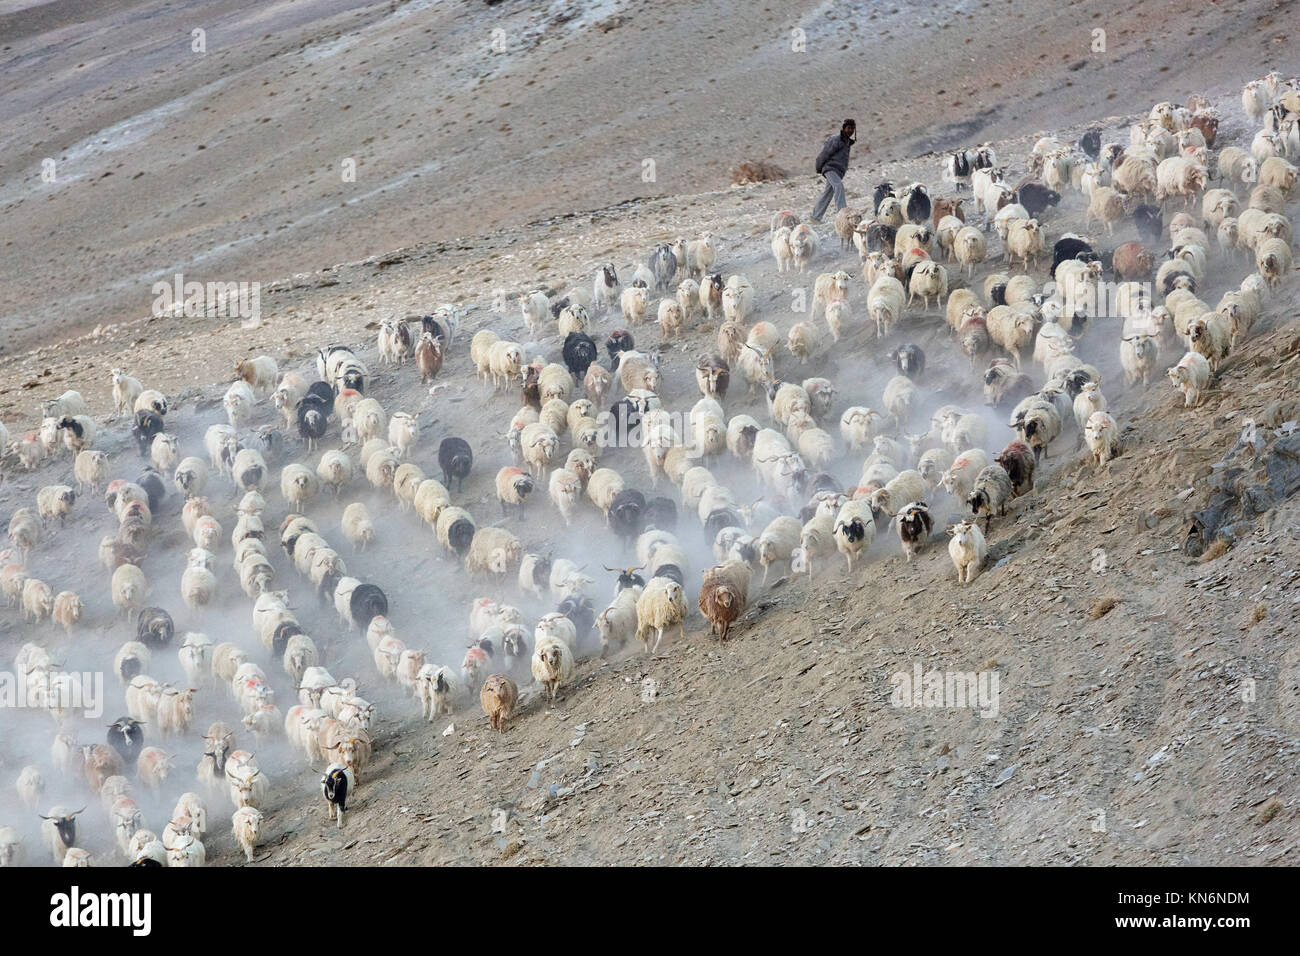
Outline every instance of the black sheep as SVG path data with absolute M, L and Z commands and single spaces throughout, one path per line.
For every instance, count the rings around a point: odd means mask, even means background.
M 471 519 L 461 518 L 453 522 L 448 531 L 448 539 L 451 550 L 462 559 L 469 550 L 477 528 Z
M 137 620 L 137 640 L 152 649 L 165 648 L 171 641 L 174 635 L 174 622 L 166 610 L 159 607 L 145 607 L 140 610 Z
M 1097 127 L 1093 127 L 1083 134 L 1079 142 L 1079 146 L 1088 157 L 1095 162 L 1098 160 L 1101 148 L 1101 130 Z
M 344 766 L 334 766 L 328 769 L 321 782 L 322 792 L 329 806 L 330 817 L 334 819 L 337 813 L 338 828 L 343 828 L 343 818 L 349 793 L 349 779 L 351 772 Z
M 341 378 L 341 388 L 352 389 L 360 393 L 365 394 L 365 373 L 358 364 L 349 364 L 343 367 Z
M 284 433 L 273 426 L 265 426 L 258 431 L 258 439 L 262 447 L 261 454 L 267 463 L 278 461 L 282 458 L 284 449 Z
M 1014 192 L 1013 200 L 1024 207 L 1031 217 L 1037 218 L 1050 207 L 1058 205 L 1061 199 L 1060 193 L 1040 183 L 1030 182 L 1022 185 Z
M 146 493 L 151 514 L 156 515 L 166 495 L 166 487 L 162 477 L 154 468 L 149 468 L 136 478 L 135 483 L 143 489 Z
M 681 568 L 677 564 L 667 563 L 657 567 L 654 572 L 654 577 L 666 578 L 674 581 L 681 586 L 685 587 L 684 575 Z
M 84 430 L 80 422 L 70 416 L 64 416 L 57 424 L 57 429 L 70 429 L 77 439 L 82 439 L 84 436 Z
M 1092 246 L 1084 240 L 1072 237 L 1064 237 L 1056 241 L 1053 247 L 1053 262 L 1048 274 L 1054 277 L 1057 266 L 1064 261 L 1075 259 L 1083 261 L 1096 261 L 1098 257 Z
M 889 181 L 884 181 L 877 185 L 873 192 L 873 211 L 878 213 L 881 202 L 886 198 L 895 196 L 893 183 Z
M 440 340 L 445 347 L 449 337 L 446 329 L 441 325 L 433 315 L 426 315 L 421 317 L 422 332 L 428 332 L 434 336 L 434 338 Z M 558 312 L 553 312 L 554 315 L 558 315 Z
M 306 634 L 298 623 L 290 621 L 282 621 L 274 630 L 271 649 L 276 659 L 282 659 L 291 636 Z
M 592 627 L 595 622 L 596 614 L 591 599 L 585 596 L 572 596 L 564 599 L 558 606 L 557 611 L 571 621 L 575 626 L 577 641 L 580 646 L 588 643 Z
M 1064 388 L 1066 392 L 1072 400 L 1078 397 L 1083 388 L 1083 385 L 1092 380 L 1092 374 L 1081 368 L 1072 371 L 1067 375 L 1064 381 Z
M 1134 209 L 1133 216 L 1136 229 L 1140 238 L 1146 243 L 1158 245 L 1162 240 L 1164 228 L 1163 215 L 1159 206 L 1151 204 L 1141 204 Z
M 644 531 L 646 503 L 644 495 L 638 490 L 625 488 L 614 497 L 608 512 L 608 523 L 616 535 L 626 544 L 631 544 Z
M 131 429 L 131 433 L 141 457 L 148 458 L 154 437 L 164 431 L 164 422 L 162 417 L 156 412 L 144 408 L 135 413 Z
M 868 252 L 883 252 L 892 256 L 894 250 L 894 244 L 897 231 L 895 227 L 873 220 L 868 226 L 866 234 L 866 246 Z
M 388 615 L 389 607 L 385 594 L 377 585 L 362 583 L 354 588 L 349 599 L 349 615 L 360 631 L 365 632 L 374 617 Z
M 298 432 L 301 439 L 311 448 L 326 435 L 328 413 L 324 402 L 320 401 L 318 397 L 309 395 L 302 400 L 297 410 Z
M 606 566 L 605 570 L 617 574 L 616 587 L 616 593 L 631 587 L 644 587 L 646 583 L 645 579 L 639 572 L 645 567 L 638 567 L 622 569 L 610 568 Z
M 572 332 L 566 337 L 562 351 L 565 364 L 571 374 L 580 379 L 585 376 L 590 366 L 598 360 L 598 348 L 593 339 L 585 333 L 579 332 Z
M 1175 268 L 1165 273 L 1161 285 L 1161 291 L 1163 295 L 1167 296 L 1181 285 L 1194 293 L 1196 292 L 1196 284 L 1195 277 L 1188 271 L 1182 268 Z
M 290 559 L 293 559 L 297 540 L 306 532 L 300 528 L 286 534 L 282 534 L 281 539 L 282 548 Z
M 925 503 L 912 503 L 898 516 L 899 534 L 904 545 L 909 561 L 914 551 L 928 542 L 932 532 L 932 518 Z
M 128 654 L 119 661 L 117 667 L 119 680 L 124 684 L 129 684 L 133 678 L 143 673 L 143 663 L 139 657 L 133 654 Z
M 895 350 L 891 355 L 900 373 L 910 379 L 916 380 L 924 371 L 926 358 L 923 350 L 915 344 L 904 344 Z
M 814 496 L 821 493 L 828 493 L 839 494 L 843 493 L 843 485 L 832 475 L 824 471 L 813 476 L 809 483 L 809 493 Z
M 678 512 L 677 505 L 672 499 L 662 496 L 649 499 L 646 504 L 645 513 L 645 519 L 646 527 L 662 530 L 674 530 L 677 524 Z
M 308 388 L 305 397 L 316 397 L 324 406 L 323 411 L 327 418 L 334 412 L 335 393 L 329 384 L 323 381 L 314 381 Z
M 618 352 L 634 350 L 635 346 L 632 333 L 625 329 L 618 329 L 611 333 L 606 341 L 605 346 L 613 364 L 612 371 L 617 372 Z
M 850 543 L 856 543 L 862 540 L 865 536 L 865 526 L 860 516 L 855 516 L 851 521 L 838 524 L 836 530 L 843 529 L 843 533 L 846 540 Z
M 544 556 L 539 555 L 534 558 L 533 565 L 533 583 L 540 591 L 549 588 L 549 580 L 553 562 L 551 553 Z
M 639 407 L 632 399 L 624 397 L 612 405 L 609 411 L 610 417 L 613 424 L 615 440 L 620 447 L 626 447 L 638 444 L 638 436 L 633 434 L 634 430 L 638 429 L 642 415 Z
M 909 187 L 901 201 L 903 203 L 905 216 L 909 222 L 918 225 L 924 224 L 931 219 L 932 209 L 931 200 L 924 185 L 915 182 Z
M 715 540 L 718 532 L 724 528 L 733 526 L 744 527 L 745 522 L 737 511 L 729 508 L 719 508 L 710 512 L 704 523 L 704 534 L 706 544 L 711 547 Z
M 119 753 L 129 765 L 135 764 L 144 745 L 145 736 L 142 723 L 130 717 L 120 717 L 109 725 L 106 739 L 109 746 Z
M 450 489 L 452 477 L 457 480 L 457 493 L 463 491 L 463 481 L 470 473 L 473 462 L 473 451 L 465 440 L 457 437 L 449 437 L 442 440 L 438 452 L 438 460 L 443 476 L 443 484 Z
M 571 300 L 567 295 L 556 299 L 551 302 L 549 308 L 553 319 L 558 319 L 561 312 L 571 304 Z

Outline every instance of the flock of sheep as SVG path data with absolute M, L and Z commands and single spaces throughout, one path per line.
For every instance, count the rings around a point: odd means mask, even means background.
M 208 426 L 201 449 L 182 448 L 166 396 L 115 368 L 110 381 L 115 411 L 131 417 L 131 444 L 150 464 L 132 481 L 118 476 L 129 464 L 95 447 L 101 429 L 76 391 L 47 404 L 40 428 L 11 442 L 0 424 L 0 442 L 27 470 L 72 468 L 72 484 L 47 484 L 8 520 L 10 549 L 0 554 L 0 588 L 31 631 L 13 663 L 28 698 L 57 724 L 49 758 L 65 789 L 83 787 L 100 800 L 124 861 L 141 865 L 202 866 L 217 803 L 231 801 L 231 830 L 250 862 L 260 838 L 270 783 L 249 743 L 279 738 L 325 769 L 320 788 L 338 826 L 375 750 L 375 706 L 359 694 L 358 680 L 329 673 L 325 641 L 310 637 L 272 563 L 273 536 L 295 572 L 347 630 L 363 635 L 377 676 L 411 697 L 429 721 L 477 701 L 499 732 L 522 710 L 519 684 L 532 677 L 547 702 L 574 679 L 576 660 L 636 643 L 653 654 L 667 633 L 683 637 L 690 595 L 721 641 L 745 612 L 752 589 L 770 585 L 772 573 L 810 576 L 838 553 L 851 573 L 881 532 L 895 533 L 909 562 L 931 544 L 938 502 L 969 515 L 947 529 L 958 583 L 971 583 L 984 567 L 992 521 L 1032 488 L 1039 463 L 1065 434 L 1078 434 L 1099 467 L 1120 451 L 1119 425 L 1108 413 L 1099 370 L 1077 351 L 1092 322 L 1123 319 L 1114 339 L 1127 386 L 1147 386 L 1161 366 L 1192 408 L 1293 267 L 1287 204 L 1296 190 L 1300 81 L 1274 74 L 1246 85 L 1242 105 L 1260 129 L 1248 150 L 1216 146 L 1219 114 L 1197 96 L 1183 108 L 1160 102 L 1121 145 L 1090 131 L 1075 145 L 1043 135 L 1029 158 L 1030 178 L 1013 186 L 987 144 L 948 155 L 942 173 L 955 195 L 932 199 L 925 184 L 879 184 L 867 213 L 845 209 L 834 220 L 840 255 L 857 248 L 865 289 L 845 270 L 816 275 L 809 312 L 781 335 L 746 276 L 715 271 L 720 245 L 712 235 L 661 243 L 629 276 L 602 265 L 592 287 L 522 294 L 519 311 L 532 341 L 516 342 L 485 326 L 471 337 L 467 356 L 484 388 L 521 396 L 499 433 L 513 461 L 494 474 L 501 519 L 471 514 L 462 486 L 475 475 L 475 446 L 452 434 L 438 442 L 438 478 L 416 463 L 426 443 L 416 414 L 388 409 L 373 395 L 378 377 L 352 347 L 320 348 L 314 373 L 282 370 L 268 355 L 242 362 L 222 402 L 226 423 Z M 67 730 L 82 689 L 45 645 L 49 620 L 76 637 L 85 607 L 75 590 L 56 590 L 27 571 L 31 553 L 50 546 L 51 523 L 75 525 L 85 493 L 103 496 L 117 529 L 98 544 L 111 601 L 134 634 L 112 659 L 127 713 L 110 724 L 104 744 L 79 742 Z M 422 523 L 490 596 L 473 598 L 462 577 L 448 590 L 468 611 L 468 649 L 461 660 L 437 664 L 412 628 L 397 632 L 381 585 L 350 575 L 338 546 L 377 547 L 376 522 L 365 501 L 349 501 L 336 528 L 308 515 L 363 482 L 394 499 L 403 520 Z M 897 334 L 925 324 L 933 302 L 991 407 L 1009 405 L 1015 439 L 993 454 L 982 410 L 945 404 L 922 418 L 926 353 Z M 566 528 L 596 514 L 636 564 L 617 568 L 613 601 L 597 600 L 586 563 L 526 547 L 520 536 L 540 487 Z M 435 405 L 444 362 L 457 358 L 462 311 L 449 304 L 424 317 L 380 323 L 377 364 L 409 386 L 408 359 Z M 194 621 L 219 604 L 224 559 L 251 606 L 254 641 L 214 643 L 199 631 L 184 632 L 175 650 L 186 680 L 179 686 L 149 676 L 177 635 L 167 596 L 176 592 Z M 166 739 L 193 734 L 196 694 L 231 714 L 207 727 L 194 789 L 181 793 L 161 834 L 147 828 L 137 785 L 156 798 L 176 785 Z M 837 350 L 878 353 L 897 369 L 874 404 L 836 408 L 838 390 L 828 377 L 779 378 L 777 361 L 818 372 Z M 90 865 L 78 838 L 77 810 L 46 806 L 42 769 L 31 763 L 13 779 L 21 801 L 43 818 L 42 837 L 56 864 Z M 1049 285 L 1042 278 L 1054 208 L 1070 188 L 1084 194 L 1089 222 L 1135 226 L 1139 238 L 1106 251 L 1084 236 L 1065 232 L 1050 246 Z M 830 255 L 816 229 L 785 210 L 773 215 L 769 242 L 778 274 L 803 273 Z M 671 408 L 664 356 L 701 322 L 716 326 L 716 347 L 695 360 L 696 401 Z M 183 498 L 179 519 L 191 548 L 176 582 L 149 581 L 140 566 L 152 543 L 175 522 L 171 493 Z M 20 831 L 0 820 L 0 866 L 25 861 Z M 298 699 L 282 711 L 264 665 L 284 670 Z M 1244 275 L 1212 305 L 1209 265 Z M 692 576 L 692 517 L 715 564 Z M 627 448 L 638 449 L 650 488 L 633 484 Z M 865 453 L 856 482 L 846 487 L 833 472 Z M 734 384 L 767 406 L 739 414 Z M 616 311 L 622 322 L 598 344 L 592 331 Z M 529 625 L 517 604 L 555 607 Z M 559 345 L 559 362 L 527 357 L 545 349 L 538 339 Z M 638 350 L 654 317 L 661 347 Z M 238 499 L 222 525 L 219 493 Z M 732 460 L 750 471 L 723 483 Z M 661 478 L 678 490 L 656 496 Z

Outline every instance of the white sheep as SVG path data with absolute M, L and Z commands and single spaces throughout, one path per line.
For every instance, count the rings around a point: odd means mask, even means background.
M 574 669 L 574 660 L 572 651 L 564 641 L 544 635 L 536 641 L 531 661 L 531 673 L 543 690 L 549 700 L 553 704 L 560 686 L 571 679 Z
M 978 577 L 987 556 L 987 546 L 985 538 L 976 521 L 966 520 L 950 528 L 948 533 L 953 537 L 948 547 L 950 557 L 957 570 L 958 584 L 968 584 Z
M 596 623 L 603 651 L 617 650 L 635 637 L 637 626 L 637 602 L 644 589 L 638 585 L 633 585 L 618 592 L 613 601 L 597 616 Z
M 709 232 L 704 232 L 699 239 L 693 240 L 686 243 L 686 267 L 691 277 L 696 278 L 701 277 L 712 269 L 716 258 L 716 252 L 713 242 L 713 235 Z
M 677 625 L 679 637 L 684 638 L 683 622 L 687 611 L 682 586 L 672 579 L 659 577 L 650 579 L 636 603 L 637 621 L 636 636 L 648 654 L 657 652 L 665 630 Z M 651 636 L 653 630 L 655 636 L 652 643 Z
M 840 553 L 845 555 L 849 572 L 851 573 L 855 559 L 867 551 L 874 540 L 876 531 L 871 503 L 865 499 L 852 499 L 843 503 L 834 519 L 833 528 L 833 536 Z
M 310 501 L 317 495 L 319 486 L 315 475 L 303 465 L 291 462 L 282 469 L 280 485 L 282 495 L 296 513 L 301 514 L 306 503 Z
M 549 303 L 546 295 L 542 291 L 533 290 L 519 296 L 519 303 L 522 317 L 529 330 L 529 334 L 536 337 L 549 312 Z
M 899 472 L 882 487 L 872 492 L 869 499 L 873 509 L 882 511 L 892 517 L 910 503 L 924 503 L 925 498 L 926 484 L 920 471 L 913 469 L 906 469 Z
M 630 286 L 622 291 L 620 298 L 620 306 L 624 321 L 630 324 L 634 324 L 644 321 L 648 306 L 648 289 L 644 287 Z
M 1044 236 L 1037 220 L 1032 218 L 1027 220 L 1015 220 L 1009 226 L 1005 244 L 1008 265 L 1013 265 L 1017 257 L 1021 260 L 1023 265 L 1037 267 L 1038 258 L 1044 253 Z M 1094 205 L 1097 200 L 1094 194 Z
M 1102 410 L 1091 414 L 1084 427 L 1083 433 L 1094 463 L 1098 467 L 1106 463 L 1117 454 L 1119 446 L 1118 426 L 1114 418 Z
M 521 380 L 524 359 L 522 347 L 518 343 L 502 340 L 493 343 L 487 350 L 487 362 L 494 388 L 500 388 Z
M 223 397 L 223 406 L 226 412 L 230 427 L 238 429 L 244 426 L 252 416 L 256 400 L 253 390 L 245 381 L 241 380 L 231 384 Z
M 1131 386 L 1140 379 L 1144 387 L 1148 385 L 1152 371 L 1155 369 L 1159 354 L 1159 346 L 1155 336 L 1147 334 L 1124 335 L 1120 344 L 1120 357 L 1127 387 Z
M 1172 384 L 1181 391 L 1184 397 L 1184 407 L 1192 407 L 1199 406 L 1211 382 L 1211 369 L 1208 361 L 1202 354 L 1188 351 L 1174 368 L 1168 369 L 1167 374 Z
M 790 516 L 780 516 L 770 521 L 757 540 L 757 548 L 759 561 L 764 570 L 763 584 L 767 583 L 768 574 L 774 564 L 783 564 L 788 572 L 792 554 L 795 548 L 799 547 L 802 527 L 798 519 Z
M 182 575 L 181 586 L 183 600 L 188 608 L 195 610 L 208 607 L 213 601 L 216 595 L 217 587 L 216 577 L 210 569 L 202 567 L 187 567 Z
M 248 864 L 253 862 L 255 848 L 260 843 L 260 831 L 264 818 L 262 812 L 253 806 L 244 806 L 236 810 L 232 816 L 232 830 L 240 847 L 244 851 Z
M 870 318 L 876 322 L 878 339 L 889 334 L 902 316 L 905 300 L 905 295 L 902 283 L 891 275 L 881 275 L 873 282 L 868 295 L 868 313 Z
M 791 266 L 794 257 L 789 242 L 792 232 L 791 227 L 783 226 L 773 232 L 770 245 L 773 257 L 776 261 L 779 275 L 785 273 Z
M 374 524 L 364 503 L 360 502 L 352 502 L 344 510 L 341 523 L 344 536 L 358 551 L 365 551 L 374 540 L 375 534 Z
M 138 398 L 144 390 L 143 386 L 140 381 L 126 374 L 119 368 L 114 368 L 111 373 L 112 381 L 112 391 L 115 413 L 120 414 L 131 414 Z
M 113 603 L 121 616 L 133 616 L 142 608 L 149 591 L 148 581 L 143 572 L 136 565 L 124 564 L 114 570 L 111 581 L 111 593 Z
M 955 456 L 951 465 L 941 478 L 940 483 L 944 490 L 953 499 L 964 504 L 972 490 L 976 477 L 989 463 L 988 454 L 981 448 L 969 448 Z
M 583 492 L 581 479 L 573 472 L 565 468 L 557 468 L 551 473 L 548 485 L 548 492 L 550 499 L 564 519 L 566 526 L 570 524 L 578 501 Z
M 389 421 L 388 426 L 388 441 L 398 449 L 398 457 L 402 459 L 408 458 L 419 438 L 420 431 L 416 419 L 407 412 L 395 412 Z
M 425 664 L 417 674 L 416 689 L 422 705 L 422 715 L 431 722 L 437 715 L 450 714 L 453 710 L 460 692 L 460 680 L 454 669 L 445 666 L 437 667 L 431 664 Z

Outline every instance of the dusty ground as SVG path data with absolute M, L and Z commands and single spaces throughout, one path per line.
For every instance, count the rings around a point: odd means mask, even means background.
M 1125 431 L 1125 454 L 1095 476 L 1062 438 L 1037 489 L 993 526 L 991 567 L 969 588 L 957 589 L 941 535 L 917 562 L 903 562 L 895 538 L 881 534 L 867 566 L 849 578 L 840 564 L 762 592 L 726 647 L 710 639 L 698 616 L 652 660 L 628 653 L 586 663 L 551 711 L 531 695 L 506 735 L 493 735 L 475 704 L 427 726 L 413 703 L 381 685 L 361 637 L 344 632 L 278 552 L 271 557 L 335 674 L 354 674 L 381 710 L 378 753 L 343 834 L 326 827 L 314 771 L 275 741 L 256 746 L 275 783 L 259 864 L 880 862 L 885 863 L 1294 863 L 1297 729 L 1294 607 L 1300 508 L 1292 498 L 1242 526 L 1230 552 L 1204 564 L 1180 551 L 1189 516 L 1202 509 L 1247 417 L 1269 422 L 1261 463 L 1287 438 L 1265 411 L 1293 395 L 1300 359 L 1294 277 L 1202 408 L 1186 411 L 1163 379 L 1146 390 L 1119 385 L 1114 328 L 1097 322 L 1081 348 L 1108 376 L 1104 388 Z M 717 67 L 718 98 L 738 106 L 703 127 L 692 180 L 616 186 L 610 157 L 634 154 L 610 79 L 604 149 L 595 171 L 573 169 L 572 156 L 594 155 L 585 137 L 563 157 L 515 166 L 506 211 L 423 176 L 310 224 L 311 200 L 288 200 L 270 217 L 290 224 L 254 245 L 267 321 L 256 331 L 213 320 L 141 319 L 160 247 L 188 263 L 189 250 L 214 250 L 222 278 L 241 276 L 240 247 L 221 244 L 271 219 L 195 226 L 130 220 L 138 240 L 79 250 L 76 266 L 106 304 L 117 294 L 97 276 L 145 275 L 117 306 L 97 304 L 75 322 L 103 323 L 99 333 L 29 354 L 17 333 L 3 355 L 0 418 L 15 432 L 35 427 L 39 401 L 78 387 L 101 419 L 111 411 L 107 370 L 118 364 L 179 400 L 167 426 L 197 453 L 235 358 L 265 352 L 305 372 L 316 345 L 350 341 L 373 362 L 374 322 L 456 300 L 472 310 L 431 398 L 409 367 L 379 371 L 374 391 L 387 408 L 418 412 L 424 436 L 415 460 L 435 476 L 437 440 L 450 433 L 471 439 L 478 462 L 460 503 L 485 524 L 498 518 L 490 477 L 510 459 L 498 433 L 518 401 L 474 382 L 466 350 L 477 327 L 525 337 L 517 313 L 492 314 L 492 291 L 567 286 L 606 258 L 624 268 L 662 237 L 714 230 L 724 273 L 745 272 L 759 289 L 760 315 L 788 329 L 791 279 L 777 276 L 764 238 L 771 211 L 811 205 L 812 179 L 711 192 L 740 155 L 733 132 L 767 111 L 751 74 Z M 414 517 L 359 481 L 339 503 L 318 500 L 309 511 L 358 575 L 386 588 L 400 635 L 439 662 L 459 662 L 470 601 L 500 589 L 466 579 Z M 1266 68 L 1269 30 L 1216 32 L 1198 19 L 1195 34 L 1251 57 L 1245 70 L 1209 55 L 1165 81 L 1156 54 L 1125 53 L 1127 67 L 1060 69 L 1091 95 L 1077 122 L 1112 113 L 1106 139 L 1125 140 L 1124 110 L 1201 87 L 1222 99 L 1225 143 L 1245 135 L 1234 89 Z M 21 640 L 47 640 L 74 670 L 102 669 L 129 629 L 115 622 L 96 546 L 113 522 L 89 494 L 68 529 L 56 530 L 32 558 L 32 573 L 87 599 L 86 622 L 71 640 L 0 612 L 0 645 L 8 660 Z M 220 553 L 222 606 L 191 616 L 179 601 L 180 501 L 171 497 L 144 568 L 178 625 L 253 648 L 287 707 L 293 689 L 248 628 L 250 606 Z M 919 665 L 946 671 L 998 670 L 1000 714 L 890 707 L 891 676 Z M 910 310 L 897 339 L 921 343 L 930 358 L 924 414 L 947 401 L 979 407 L 978 382 L 943 334 L 941 312 Z M 540 498 L 527 522 L 507 521 L 529 548 L 612 565 L 625 559 L 589 508 L 569 535 Z M 804 372 L 783 354 L 778 375 L 827 374 L 842 388 L 837 407 L 878 401 L 886 351 L 862 332 L 837 357 Z M 22 255 L 5 246 L 6 316 L 51 322 L 27 306 L 51 249 L 28 199 L 3 207 L 25 227 Z M 637 342 L 663 352 L 670 407 L 694 402 L 693 357 L 714 338 L 703 326 L 678 346 L 645 325 Z M 367 42 L 338 42 L 333 60 L 380 62 L 384 35 L 410 57 L 413 31 L 386 16 L 387 6 L 352 14 Z M 49 718 L 12 715 L 0 748 L 6 782 L 26 762 L 48 763 Z M 1018 174 L 1036 129 L 1061 126 L 1046 111 L 953 132 L 959 142 L 1018 133 L 997 143 Z M 879 162 L 882 145 L 846 181 L 856 206 L 880 177 L 939 179 L 934 157 Z M 72 471 L 66 456 L 30 475 L 5 462 L 0 519 Z M 342 541 L 337 518 L 347 500 L 365 500 L 381 521 L 375 549 L 357 556 Z M 200 748 L 186 740 L 167 743 L 182 759 L 162 796 L 144 800 L 150 825 L 160 830 L 178 793 L 190 787 Z M 629 20 L 589 47 L 607 77 L 622 62 L 652 15 L 632 6 Z M 124 478 L 143 467 L 117 421 L 101 443 Z M 126 151 L 174 166 L 148 196 L 158 210 L 182 180 L 182 161 L 133 144 Z M 1063 116 L 1075 94 L 1046 68 L 1014 79 L 1041 88 Z M 227 156 L 188 184 L 215 205 L 232 164 Z M 689 514 L 677 530 L 693 554 L 690 595 L 709 554 Z M 201 693 L 198 725 L 238 715 L 221 689 Z M 227 54 L 233 92 L 277 62 L 263 51 L 240 66 Z M 87 812 L 87 847 L 115 863 L 99 805 Z M 1218 261 L 1206 299 L 1237 283 L 1249 266 Z M 517 82 L 508 94 L 556 109 L 571 78 L 531 95 Z M 1049 238 L 1079 226 L 1078 195 L 1048 218 Z M 224 821 L 208 844 L 211 863 L 239 863 Z M 897 155 L 932 146 L 898 112 Z M 761 493 L 747 470 L 722 464 L 719 476 L 743 496 Z M 639 485 L 647 484 L 639 453 L 616 451 L 609 460 Z M 858 267 L 827 236 L 817 270 Z M 802 102 L 785 122 L 818 139 L 822 124 Z M 651 112 L 646 124 L 681 133 L 682 106 Z M 248 164 L 292 192 L 290 162 Z M 1205 17 L 1268 18 L 1270 6 L 1243 4 Z M 469 14 L 407 3 L 396 12 L 411 19 Z M 512 583 L 503 593 L 531 619 L 551 607 L 522 598 Z M 287 511 L 273 475 L 267 490 L 269 526 Z M 726 411 L 767 414 L 736 385 Z M 1010 438 L 1002 411 L 989 413 L 991 450 Z M 164 73 L 141 83 L 141 97 L 166 80 L 192 90 L 198 81 Z M 1119 103 L 1103 107 L 1094 93 L 1101 76 L 1117 87 Z M 233 505 L 219 485 L 209 493 L 227 530 Z M 51 797 L 87 803 L 78 784 L 51 784 Z M 156 657 L 155 677 L 181 679 L 170 653 Z M 297 76 L 301 96 L 320 100 L 321 77 Z M 960 28 L 991 33 L 978 18 L 931 31 L 941 38 Z M 110 216 L 117 201 L 95 200 L 80 215 Z M 187 142 L 185 110 L 162 127 Z M 108 720 L 121 710 L 121 690 L 109 682 Z M 0 823 L 19 819 L 5 784 Z M 771 152 L 775 160 L 801 170 L 807 156 Z M 736 45 L 757 25 L 748 18 L 724 42 Z M 834 470 L 851 483 L 860 463 L 846 458 Z M 414 100 L 361 85 L 384 104 Z M 479 131 L 458 126 L 448 142 L 464 145 Z M 970 98 L 943 115 L 979 116 Z M 390 82 L 420 83 L 424 63 Z M 101 732 L 88 720 L 75 731 L 88 743 Z M 97 229 L 68 222 L 83 246 Z M 333 118 L 313 134 L 346 137 Z M 557 356 L 554 337 L 529 350 Z M 111 121 L 93 112 L 88 131 Z

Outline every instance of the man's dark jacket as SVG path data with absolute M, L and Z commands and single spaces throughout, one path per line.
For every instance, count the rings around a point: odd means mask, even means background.
M 841 178 L 847 173 L 851 143 L 838 132 L 827 139 L 816 161 L 816 172 L 820 174 L 828 170 L 836 172 Z

